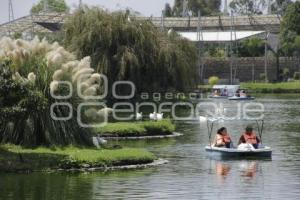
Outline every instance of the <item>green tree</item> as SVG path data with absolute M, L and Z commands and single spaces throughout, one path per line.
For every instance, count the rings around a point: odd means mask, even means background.
M 271 11 L 273 14 L 277 14 L 284 15 L 285 12 L 288 6 L 293 3 L 292 0 L 273 0 L 272 4 L 271 5 Z
M 164 11 L 165 17 L 172 17 L 173 14 L 172 9 L 169 3 L 166 3 L 165 6 Z
M 234 11 L 232 12 L 244 15 L 258 14 L 262 14 L 263 9 L 266 7 L 266 1 L 264 0 L 234 0 L 230 2 L 229 7 Z
M 65 0 L 40 0 L 37 4 L 33 5 L 30 12 L 32 13 L 30 14 L 35 14 L 40 12 L 44 10 L 46 4 L 46 7 L 47 11 L 58 12 L 60 13 L 69 11 L 69 8 L 66 3 Z
M 255 57 L 262 56 L 264 55 L 264 47 L 265 41 L 259 38 L 250 38 L 241 42 L 240 47 L 239 45 L 238 52 L 240 57 L 251 57 L 253 58 L 252 65 L 252 81 L 254 81 L 255 77 L 255 70 L 254 72 L 255 66 Z
M 264 45 L 265 43 L 263 39 L 257 38 L 248 38 L 250 39 L 243 40 L 240 45 L 238 50 L 239 54 L 239 56 L 244 57 L 254 57 L 263 56 L 264 54 Z
M 281 25 L 280 34 L 280 38 L 281 48 L 284 54 L 287 55 L 292 56 L 293 54 L 299 50 L 298 47 L 298 42 L 297 42 L 300 35 L 300 23 L 299 25 L 300 17 L 300 2 L 296 2 L 289 5 L 283 18 Z
M 192 16 L 197 16 L 199 10 L 201 11 L 201 15 L 204 16 L 210 15 L 217 14 L 220 12 L 221 0 L 188 0 L 188 9 L 192 12 Z M 182 15 L 183 5 L 183 1 L 181 0 L 175 0 L 174 6 L 173 9 L 173 15 L 176 16 L 180 16 Z
M 197 51 L 194 44 L 178 36 L 176 33 L 168 34 L 159 30 L 149 21 L 143 21 L 135 20 L 135 16 L 131 16 L 129 21 L 127 15 L 121 12 L 113 13 L 109 13 L 99 8 L 85 8 L 74 13 L 66 22 L 64 26 L 65 38 L 65 45 L 71 50 L 76 52 L 77 56 L 82 57 L 89 55 L 91 56 L 93 65 L 97 71 L 108 76 L 109 83 L 109 88 L 116 80 L 129 80 L 135 83 L 138 92 L 142 92 L 165 91 L 169 89 L 181 90 L 193 86 L 195 74 L 195 69 L 197 57 Z
M 299 25 L 300 17 L 300 3 L 298 0 L 297 2 L 290 4 L 287 8 L 282 20 L 280 34 L 280 40 L 281 50 L 285 55 L 289 56 L 293 56 L 297 58 L 298 58 L 298 65 L 300 70 L 300 23 Z

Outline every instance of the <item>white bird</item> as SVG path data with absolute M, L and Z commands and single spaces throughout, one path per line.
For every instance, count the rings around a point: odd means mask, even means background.
M 158 121 L 163 119 L 163 113 L 157 113 L 156 117 L 156 121 L 157 119 Z
M 136 120 L 142 120 L 142 112 L 138 113 L 136 113 Z
M 107 143 L 107 140 L 104 139 L 99 136 L 95 136 L 97 137 L 92 137 L 92 141 L 95 147 L 96 146 L 98 148 L 100 148 L 100 146 Z
M 158 113 L 154 112 L 149 114 L 149 118 L 152 120 L 162 120 L 163 118 L 163 113 Z
M 151 113 L 149 114 L 149 118 L 152 120 L 156 120 L 156 112 Z
M 108 141 L 98 136 L 97 138 L 100 145 L 101 144 L 106 144 L 107 142 Z

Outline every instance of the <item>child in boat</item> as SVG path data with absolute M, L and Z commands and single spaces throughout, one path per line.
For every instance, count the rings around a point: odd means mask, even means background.
M 238 145 L 242 143 L 247 143 L 251 144 L 256 150 L 258 147 L 259 142 L 260 144 L 260 140 L 256 135 L 253 130 L 253 127 L 250 125 L 248 125 L 245 130 L 245 133 L 241 135 L 240 139 L 239 140 Z
M 224 127 L 223 127 L 219 129 L 218 130 L 213 143 L 215 147 L 223 147 L 230 148 L 232 143 L 232 141 L 228 133 L 227 134 L 227 129 Z

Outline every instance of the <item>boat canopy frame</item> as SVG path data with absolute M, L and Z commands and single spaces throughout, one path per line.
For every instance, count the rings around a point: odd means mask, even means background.
M 246 121 L 255 121 L 256 123 L 257 128 L 259 136 L 259 137 L 262 144 L 262 138 L 264 126 L 264 120 L 262 119 L 246 119 L 228 118 L 207 118 L 206 116 L 206 121 L 207 125 L 208 135 L 210 147 L 212 147 L 212 132 L 214 127 L 214 123 L 218 121 L 231 121 L 235 120 Z

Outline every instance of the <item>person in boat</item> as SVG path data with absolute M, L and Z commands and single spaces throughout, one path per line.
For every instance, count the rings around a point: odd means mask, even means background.
M 238 89 L 235 93 L 236 98 L 237 97 L 240 97 L 240 93 Z
M 219 90 L 216 89 L 215 91 L 214 89 L 213 96 L 217 97 L 215 96 L 220 96 Z
M 248 143 L 252 145 L 256 150 L 258 147 L 259 142 L 260 144 L 260 140 L 256 135 L 253 130 L 253 127 L 250 125 L 248 125 L 245 130 L 245 133 L 242 134 L 239 140 L 238 145 L 242 143 Z
M 245 91 L 246 90 L 241 90 L 239 95 L 241 95 L 239 96 L 244 98 L 248 96 L 247 95 Z
M 215 147 L 223 147 L 230 148 L 232 143 L 232 141 L 228 133 L 227 134 L 227 129 L 224 127 L 223 127 L 219 129 L 218 130 L 214 140 L 214 143 L 213 143 Z
M 226 88 L 225 86 L 224 90 L 222 90 L 221 96 L 228 96 L 227 86 Z

